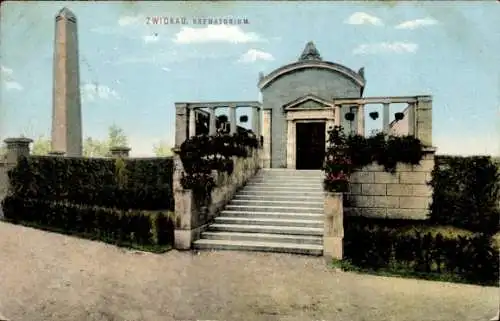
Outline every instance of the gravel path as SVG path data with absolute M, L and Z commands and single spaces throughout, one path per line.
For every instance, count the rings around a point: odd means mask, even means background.
M 489 320 L 497 312 L 499 289 L 495 288 L 353 274 L 333 271 L 327 268 L 322 258 L 274 254 L 230 252 L 204 252 L 200 254 L 173 251 L 160 255 L 131 251 L 104 244 L 31 229 L 0 222 L 0 246 L 2 257 L 0 264 L 0 312 L 13 321 L 25 321 L 162 320 L 239 320 L 243 321 L 262 320 L 343 320 L 350 321 L 365 320 L 430 321 Z

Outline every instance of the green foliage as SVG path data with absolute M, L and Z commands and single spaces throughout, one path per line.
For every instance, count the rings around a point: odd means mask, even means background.
M 347 217 L 344 223 L 345 230 L 344 247 L 345 259 L 352 264 L 361 268 L 411 271 L 417 273 L 452 275 L 468 282 L 480 284 L 497 284 L 499 275 L 499 261 L 498 252 L 491 237 L 486 234 L 475 234 L 467 231 L 431 226 L 425 222 L 417 224 L 413 221 L 400 220 L 396 221 L 358 217 Z
M 16 167 L 9 172 L 9 178 L 11 186 L 10 193 L 17 196 L 33 199 L 59 202 L 64 201 L 76 204 L 124 209 L 163 210 L 174 210 L 174 205 L 172 188 L 173 162 L 171 158 L 137 159 L 117 159 L 69 158 L 37 156 L 21 157 Z
M 489 157 L 483 156 L 463 157 L 435 156 L 436 163 L 430 183 L 433 189 L 430 219 L 438 224 L 445 225 L 451 225 L 475 231 L 493 234 L 499 230 L 500 212 L 499 206 L 500 190 L 500 172 L 496 164 Z
M 397 163 L 403 163 L 415 165 L 419 163 L 423 156 L 423 146 L 418 138 L 411 136 L 386 136 L 381 132 L 370 137 L 366 137 L 359 135 L 351 135 L 347 136 L 341 126 L 336 126 L 328 132 L 328 147 L 326 151 L 325 163 L 323 168 L 326 174 L 324 182 L 324 187 L 327 191 L 346 192 L 348 188 L 348 177 L 352 172 L 375 162 L 383 166 L 386 171 L 391 172 L 395 172 Z
M 2 205 L 6 219 L 14 223 L 21 223 L 56 231 L 83 236 L 87 238 L 96 239 L 115 244 L 129 246 L 139 245 L 146 246 L 171 245 L 173 241 L 173 222 L 167 213 L 161 212 L 129 211 L 98 207 L 77 205 L 63 202 L 53 202 L 42 200 L 38 200 L 10 195 L 3 200 Z
M 173 147 L 169 145 L 164 141 L 160 141 L 159 143 L 153 146 L 153 151 L 156 157 L 168 157 L 173 156 L 172 148 Z
M 213 169 L 222 172 L 232 173 L 234 169 L 233 156 L 240 157 L 248 157 L 251 148 L 258 148 L 258 140 L 247 132 L 231 135 L 222 134 L 213 136 L 203 135 L 194 136 L 188 139 L 180 146 L 180 155 L 184 168 L 185 174 L 181 180 L 182 188 L 197 190 L 208 194 L 215 185 L 214 180 L 211 175 Z

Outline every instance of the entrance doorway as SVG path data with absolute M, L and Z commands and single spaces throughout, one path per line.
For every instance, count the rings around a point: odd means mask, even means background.
M 306 123 L 296 123 L 296 169 L 320 169 L 322 168 L 325 155 L 325 122 L 308 122 Z

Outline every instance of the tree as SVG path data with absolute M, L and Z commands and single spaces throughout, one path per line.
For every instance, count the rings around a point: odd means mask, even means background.
M 154 145 L 153 150 L 156 156 L 159 157 L 167 157 L 172 156 L 173 152 L 172 154 L 171 148 L 172 148 L 168 143 L 164 141 L 160 141 L 159 143 Z
M 108 138 L 104 141 L 102 141 L 88 137 L 85 140 L 83 144 L 83 156 L 88 157 L 105 157 L 109 156 L 109 151 L 111 147 L 122 146 L 127 146 L 128 142 L 127 136 L 125 134 L 123 129 L 115 125 L 111 125 L 108 130 Z
M 35 139 L 32 144 L 31 149 L 31 154 L 34 155 L 47 155 L 51 150 L 51 139 L 47 138 L 43 136 L 39 136 L 38 139 Z

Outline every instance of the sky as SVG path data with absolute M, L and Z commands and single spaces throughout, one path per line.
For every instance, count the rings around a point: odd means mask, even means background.
M 433 142 L 440 154 L 500 154 L 500 3 L 494 1 L 384 2 L 271 2 L 149 2 L 145 1 L 123 2 L 8 2 L 1 3 L 0 20 L 0 139 L 22 135 L 35 139 L 41 136 L 50 137 L 52 100 L 53 52 L 55 16 L 64 5 L 77 16 L 78 24 L 80 73 L 84 137 L 105 138 L 109 127 L 114 124 L 122 128 L 128 137 L 132 156 L 148 156 L 153 154 L 153 145 L 162 142 L 174 144 L 175 102 L 194 101 L 244 101 L 261 99 L 257 85 L 259 72 L 267 74 L 283 65 L 297 61 L 307 42 L 313 41 L 324 60 L 340 63 L 354 70 L 364 67 L 366 82 L 364 96 L 406 96 L 428 94 L 433 96 Z M 193 23 L 199 17 L 240 19 L 240 23 L 224 24 Z M 187 24 L 165 23 L 152 24 L 154 17 L 185 17 Z M 239 109 L 239 115 L 247 114 L 246 109 Z

